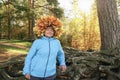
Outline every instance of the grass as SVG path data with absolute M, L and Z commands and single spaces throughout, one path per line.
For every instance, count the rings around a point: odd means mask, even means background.
M 18 45 L 24 46 L 29 48 L 30 47 L 32 43 L 30 42 L 25 41 L 21 40 L 9 40 L 3 39 L 1 40 L 0 41 L 2 43 L 12 43 Z
M 0 50 L 1 52 L 5 52 L 10 53 L 8 52 L 13 53 L 11 52 L 16 53 L 17 53 L 21 54 L 19 53 L 23 54 L 28 52 L 28 50 L 18 48 L 10 46 L 6 46 L 2 45 L 1 47 L 0 45 Z
M 31 42 L 23 41 L 22 40 L 5 40 L 5 39 L 0 40 L 0 43 L 8 43 L 12 45 L 0 45 L 0 53 L 16 53 L 16 54 L 24 54 L 28 52 L 28 50 L 22 48 L 16 47 L 16 46 L 21 46 L 21 47 L 23 46 L 23 47 L 28 48 L 31 46 L 32 43 Z M 15 46 L 14 46 L 15 45 Z
M 19 40 L 7 40 L 4 39 L 0 40 L 0 62 L 2 62 L 8 60 L 8 59 L 18 55 L 25 54 L 27 54 L 30 47 L 32 43 L 30 42 Z

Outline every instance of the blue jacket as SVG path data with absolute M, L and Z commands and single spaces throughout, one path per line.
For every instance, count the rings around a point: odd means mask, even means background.
M 26 75 L 24 74 L 29 74 L 33 76 L 40 77 L 48 77 L 53 75 L 56 74 L 56 59 L 58 59 L 60 65 L 65 65 L 65 59 L 63 50 L 61 46 L 60 41 L 54 38 L 48 38 L 44 36 L 43 37 L 34 41 L 33 44 L 30 49 L 26 58 L 25 59 L 25 64 L 23 70 L 23 74 Z

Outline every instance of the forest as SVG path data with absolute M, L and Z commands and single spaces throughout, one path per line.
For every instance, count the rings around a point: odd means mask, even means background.
M 67 71 L 63 73 L 58 69 L 57 70 L 57 74 L 56 76 L 57 80 L 120 80 L 120 20 L 120 0 L 71 0 L 67 1 L 59 0 L 0 0 L 0 80 L 25 80 L 23 73 L 22 75 L 22 70 L 24 65 L 24 61 L 27 54 L 34 40 L 41 38 L 38 35 L 35 30 L 37 25 L 37 20 L 43 17 L 49 16 L 53 16 L 60 20 L 62 23 L 62 34 L 56 39 L 59 39 L 63 47 L 65 54 L 66 63 L 67 67 Z

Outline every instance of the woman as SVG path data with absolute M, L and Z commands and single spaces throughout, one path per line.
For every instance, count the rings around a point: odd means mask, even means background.
M 27 56 L 25 60 L 25 65 L 23 69 L 23 73 L 27 79 L 32 80 L 56 80 L 56 57 L 58 60 L 60 65 L 60 69 L 63 71 L 66 71 L 66 67 L 65 60 L 64 52 L 63 51 L 60 43 L 58 39 L 54 38 L 54 36 L 56 33 L 54 28 L 52 27 L 54 26 L 50 26 L 46 27 L 46 28 L 43 34 L 44 34 L 41 38 L 34 41 L 32 47 L 31 47 Z

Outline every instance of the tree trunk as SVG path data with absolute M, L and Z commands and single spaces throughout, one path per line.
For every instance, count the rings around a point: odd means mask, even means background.
M 8 5 L 7 8 L 8 12 L 7 13 L 7 18 L 8 22 L 7 23 L 8 28 L 7 31 L 8 29 L 7 34 L 7 39 L 9 39 L 10 41 L 11 35 L 11 24 L 10 20 L 11 22 L 10 15 L 10 5 L 9 7 L 9 3 Z M 9 1 L 9 0 L 8 1 L 8 3 L 10 2 Z
M 10 41 L 11 35 L 11 29 L 10 25 L 11 27 L 10 20 L 10 14 L 8 10 L 8 17 L 7 15 L 8 19 L 8 28 L 7 37 Z
M 101 38 L 101 50 L 109 50 L 107 49 L 111 50 L 116 49 L 114 48 L 120 49 L 120 44 L 119 46 L 120 40 L 120 27 L 118 15 L 116 1 L 114 0 L 97 0 L 97 5 L 98 15 L 100 28 Z
M 1 20 L 0 23 L 0 40 L 2 37 L 2 29 Z
M 32 18 L 31 22 L 32 20 L 31 24 L 32 28 L 31 26 L 31 31 L 32 35 L 31 33 L 31 38 L 34 39 L 33 27 L 35 26 L 34 14 L 33 12 Z M 31 2 L 32 6 L 32 9 L 34 9 L 34 0 L 32 0 L 32 4 Z
M 28 22 L 28 37 L 29 39 L 33 39 L 34 37 L 32 36 L 34 36 L 33 32 L 34 22 L 34 17 L 33 16 L 34 14 L 31 15 L 31 13 L 29 13 Z M 30 10 L 34 8 L 34 0 L 28 0 L 29 5 L 30 9 Z M 31 16 L 32 16 L 32 17 L 31 18 Z

